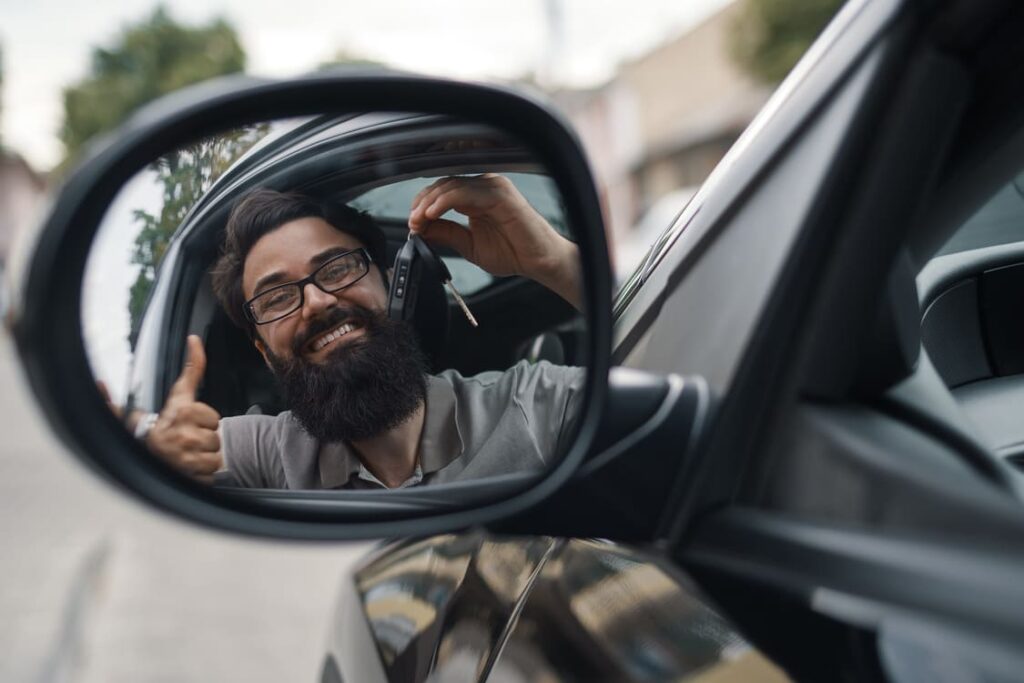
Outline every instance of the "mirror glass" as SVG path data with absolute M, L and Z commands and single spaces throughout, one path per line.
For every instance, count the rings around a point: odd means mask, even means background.
M 575 434 L 586 379 L 578 252 L 556 183 L 530 149 L 495 127 L 433 114 L 372 112 L 257 122 L 195 141 L 155 158 L 126 183 L 105 214 L 88 260 L 82 293 L 83 335 L 98 389 L 125 426 L 151 452 L 198 480 L 216 487 L 297 491 L 406 488 L 542 471 L 564 453 Z

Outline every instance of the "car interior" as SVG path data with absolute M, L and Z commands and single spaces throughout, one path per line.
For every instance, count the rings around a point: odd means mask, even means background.
M 416 193 L 439 177 L 490 172 L 505 174 L 555 228 L 571 239 L 554 184 L 525 149 L 481 126 L 457 125 L 447 120 L 423 122 L 426 117 L 388 118 L 354 126 L 359 117 L 343 117 L 344 131 L 330 135 L 338 117 L 315 118 L 291 134 L 259 147 L 228 171 L 225 192 L 210 191 L 174 238 L 181 241 L 180 263 L 163 266 L 162 275 L 174 278 L 177 302 L 166 317 L 167 340 L 183 339 L 188 332 L 203 336 L 208 360 L 204 384 L 197 398 L 215 408 L 221 415 L 276 414 L 285 409 L 276 382 L 248 335 L 229 320 L 212 293 L 208 271 L 218 255 L 226 218 L 233 203 L 255 186 L 301 192 L 321 200 L 349 204 L 372 215 L 387 237 L 388 267 L 407 238 L 407 212 Z M 420 283 L 448 301 L 448 320 L 432 321 L 428 329 L 417 329 L 433 370 L 455 369 L 464 375 L 508 368 L 522 360 L 584 365 L 578 340 L 584 328 L 582 317 L 570 304 L 537 283 L 520 277 L 493 277 L 448 249 L 437 250 L 452 275 L 452 280 L 480 325 L 473 328 L 441 281 Z M 155 371 L 164 396 L 177 372 L 176 362 Z M 180 359 L 184 344 L 168 342 L 163 359 Z M 465 221 L 454 213 L 447 218 Z
M 1020 63 L 1020 41 L 989 44 L 961 62 L 922 56 L 907 111 L 893 116 L 900 138 L 879 155 L 887 165 L 872 198 L 879 211 L 873 220 L 903 221 L 898 263 L 874 285 L 864 275 L 878 260 L 878 240 L 859 243 L 853 293 L 871 286 L 883 289 L 872 320 L 857 320 L 833 302 L 820 316 L 833 332 L 819 335 L 801 390 L 818 403 L 800 418 L 800 443 L 781 439 L 777 448 L 785 467 L 760 471 L 769 483 L 762 498 L 770 507 L 862 524 L 933 530 L 943 523 L 948 532 L 959 522 L 955 504 L 937 499 L 914 479 L 922 475 L 963 494 L 996 499 L 994 488 L 1017 504 L 1024 499 L 1021 470 L 1024 447 L 1024 325 L 1019 308 L 1024 296 L 1024 183 L 1020 161 L 1024 146 L 1024 111 L 1009 93 L 1019 93 L 1019 72 L 1008 73 L 1000 67 Z M 855 361 L 837 362 L 843 336 L 862 323 L 866 331 Z M 963 108 L 944 129 L 921 130 L 939 102 L 949 107 L 954 101 Z M 921 189 L 886 181 L 905 165 Z M 919 190 L 922 203 L 901 216 L 893 208 Z M 815 490 L 829 491 L 826 480 L 845 493 L 819 497 Z M 824 451 L 841 454 L 827 465 L 818 469 Z M 934 160 L 913 144 L 930 145 Z M 921 496 L 907 494 L 908 483 Z M 948 149 L 935 147 L 941 139 Z
M 928 262 L 917 277 L 922 316 L 921 331 L 923 346 L 940 377 L 949 389 L 980 441 L 1008 463 L 1024 470 L 1024 317 L 1021 305 L 1024 300 L 1024 176 L 1017 176 L 1002 187 L 958 228 L 937 255 Z

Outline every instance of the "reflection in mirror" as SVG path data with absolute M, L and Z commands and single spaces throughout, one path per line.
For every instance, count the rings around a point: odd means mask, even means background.
M 575 434 L 585 379 L 578 254 L 556 184 L 529 150 L 494 127 L 434 115 L 377 112 L 258 122 L 169 151 L 138 172 L 121 190 L 102 222 L 87 265 L 82 304 L 85 345 L 100 391 L 131 432 L 155 454 L 197 479 L 217 486 L 263 489 L 391 489 L 540 471 L 564 453 Z

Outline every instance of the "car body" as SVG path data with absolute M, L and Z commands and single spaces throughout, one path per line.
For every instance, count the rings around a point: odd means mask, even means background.
M 986 658 L 964 634 L 940 636 L 949 625 L 919 616 L 929 627 L 854 618 L 858 602 L 819 605 L 815 626 L 798 626 L 769 602 L 762 619 L 751 604 L 705 593 L 690 574 L 666 570 L 660 555 L 610 542 L 496 537 L 478 533 L 394 544 L 377 551 L 344 584 L 324 667 L 323 681 L 520 680 L 786 680 L 786 673 L 802 680 L 834 680 L 838 670 L 855 671 L 856 680 L 928 680 L 930 675 L 992 675 L 994 680 L 1014 680 L 1012 665 Z M 776 230 L 757 232 L 757 223 L 728 217 L 739 198 L 767 184 L 798 208 L 802 187 L 824 169 L 856 111 L 868 102 L 850 71 L 867 68 L 869 50 L 895 35 L 897 3 L 851 3 L 691 201 L 688 194 L 632 276 L 625 280 L 615 303 L 615 358 L 626 367 L 703 376 L 720 396 L 728 393 L 802 223 L 769 201 L 758 207 L 776 220 Z M 948 430 L 969 430 L 970 438 L 1000 454 L 997 482 L 1021 476 L 1003 463 L 1024 463 L 1024 342 L 1018 306 L 1024 291 L 1024 207 L 1017 177 L 979 208 L 978 198 L 953 214 L 965 220 L 937 255 L 908 264 L 902 284 L 904 305 L 920 313 L 922 357 L 916 374 L 941 379 L 928 390 L 942 404 Z M 854 620 L 882 652 L 871 666 L 835 652 L 835 662 L 810 651 L 817 638 L 806 628 L 839 629 Z M 856 501 L 786 501 L 784 485 L 765 495 L 777 509 L 857 529 L 849 515 Z M 806 553 L 779 534 L 764 552 Z M 798 166 L 774 165 L 780 155 L 805 146 Z M 779 649 L 766 655 L 749 645 L 741 631 Z M 863 508 L 885 518 L 892 504 L 878 498 Z M 520 580 L 506 594 L 492 576 L 516 576 Z M 937 664 L 925 662 L 951 641 L 956 643 Z M 373 643 L 381 661 L 367 663 L 363 653 Z M 747 626 L 722 616 L 730 610 L 745 617 Z M 742 585 L 725 582 L 718 590 L 743 592 Z M 806 121 L 823 108 L 827 112 L 812 126 Z M 1019 631 L 1001 643 L 1021 645 Z M 933 207 L 930 216 L 944 218 L 941 207 Z
M 323 670 L 323 680 L 773 680 L 1015 680 L 1022 669 L 1024 530 L 1020 460 L 1024 341 L 1015 305 L 1024 291 L 1020 188 L 1024 119 L 1022 80 L 1024 8 L 1012 3 L 880 1 L 848 4 L 610 301 L 614 324 L 606 422 L 614 424 L 560 481 L 558 468 L 530 485 L 546 494 L 502 510 L 500 491 L 483 491 L 446 527 L 448 507 L 425 490 L 414 514 L 461 534 L 402 541 L 382 548 L 345 579 Z M 391 509 L 398 537 L 408 537 L 412 512 Z

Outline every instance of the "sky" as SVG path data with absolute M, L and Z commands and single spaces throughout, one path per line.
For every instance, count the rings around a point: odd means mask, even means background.
M 248 72 L 262 76 L 285 77 L 302 73 L 331 58 L 339 50 L 381 61 L 396 67 L 438 76 L 477 80 L 508 80 L 538 69 L 557 85 L 586 87 L 608 80 L 618 63 L 641 54 L 701 21 L 731 0 L 518 0 L 509 3 L 486 0 L 373 0 L 364 2 L 311 0 L 168 0 L 164 4 L 175 21 L 199 25 L 223 16 L 236 28 L 248 57 Z M 62 118 L 61 89 L 87 76 L 92 48 L 114 44 L 124 28 L 152 14 L 156 1 L 93 0 L 86 4 L 61 0 L 0 0 L 0 42 L 3 52 L 3 84 L 0 128 L 4 144 L 20 153 L 37 169 L 45 172 L 63 157 L 57 134 Z

